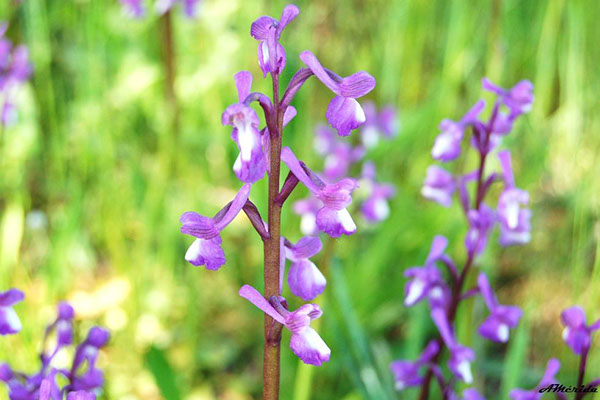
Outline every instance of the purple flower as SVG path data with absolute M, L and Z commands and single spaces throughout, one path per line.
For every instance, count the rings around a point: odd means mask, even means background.
M 14 305 L 22 301 L 25 297 L 22 291 L 13 288 L 5 292 L 0 292 L 0 335 L 14 334 L 19 332 L 22 328 L 22 325 L 16 313 L 13 308 Z
M 408 387 L 418 386 L 423 383 L 423 378 L 420 374 L 421 368 L 429 363 L 438 352 L 440 347 L 436 341 L 430 341 L 422 353 L 417 360 L 413 362 L 408 360 L 397 360 L 391 363 L 390 368 L 394 376 L 395 382 L 395 388 L 398 390 L 403 390 Z
M 544 394 L 539 391 L 539 389 L 544 388 L 552 384 L 558 383 L 555 376 L 560 368 L 560 362 L 556 359 L 553 358 L 548 361 L 546 369 L 544 374 L 541 380 L 537 386 L 533 390 L 515 389 L 511 390 L 510 397 L 514 400 L 540 400 Z
M 157 14 L 162 15 L 171 10 L 176 3 L 180 3 L 182 5 L 184 13 L 187 17 L 192 18 L 196 16 L 198 11 L 200 0 L 156 0 L 154 6 Z
M 193 236 L 197 238 L 188 249 L 185 256 L 186 260 L 195 266 L 200 266 L 204 265 L 208 270 L 218 270 L 225 262 L 225 256 L 221 246 L 221 240 L 220 233 L 237 215 L 241 211 L 249 196 L 251 185 L 246 183 L 236 195 L 234 199 L 212 218 L 205 217 L 194 212 L 187 212 L 181 215 L 180 222 L 182 223 L 181 232 Z
M 434 159 L 446 162 L 454 160 L 459 156 L 461 149 L 460 147 L 466 127 L 475 122 L 479 114 L 485 106 L 485 102 L 481 100 L 474 105 L 460 121 L 456 122 L 448 119 L 444 119 L 439 126 L 441 132 L 436 139 L 431 154 Z
M 483 272 L 478 276 L 478 285 L 484 300 L 490 312 L 489 316 L 479 327 L 478 331 L 480 335 L 490 340 L 505 343 L 509 340 L 509 330 L 516 327 L 522 315 L 522 311 L 519 307 L 513 306 L 499 305 L 487 278 Z
M 258 58 L 260 67 L 265 78 L 268 73 L 279 75 L 285 66 L 286 62 L 286 56 L 283 47 L 278 43 L 282 32 L 289 22 L 291 22 L 299 13 L 299 9 L 294 5 L 288 5 L 283 10 L 280 20 L 278 21 L 268 16 L 263 16 L 254 21 L 251 26 L 251 36 L 255 39 L 259 41 L 258 52 Z
M 232 139 L 236 142 L 240 153 L 234 164 L 233 168 L 236 175 L 242 182 L 253 183 L 263 178 L 267 169 L 267 165 L 265 156 L 263 152 L 263 140 L 258 129 L 259 125 L 259 118 L 255 111 L 244 103 L 245 99 L 251 91 L 252 77 L 248 71 L 241 71 L 235 75 L 235 79 L 238 92 L 238 98 L 239 102 L 228 107 L 224 112 L 222 116 L 222 125 L 229 125 L 234 127 L 231 134 Z
M 301 216 L 300 228 L 301 232 L 305 235 L 314 235 L 318 234 L 319 230 L 317 226 L 316 220 L 316 216 L 319 211 L 323 206 L 323 204 L 318 198 L 314 197 L 309 198 L 300 200 L 294 203 L 294 212 Z
M 322 231 L 333 237 L 338 237 L 343 234 L 350 235 L 356 232 L 356 226 L 352 218 L 346 208 L 352 202 L 351 193 L 357 186 L 356 182 L 352 179 L 347 178 L 331 184 L 326 184 L 319 179 L 314 173 L 300 163 L 293 153 L 288 147 L 283 147 L 281 154 L 281 158 L 298 180 L 304 184 L 311 192 L 315 196 L 323 203 L 323 207 L 317 212 L 316 219 L 316 225 Z
M 470 209 L 467 214 L 469 222 L 469 229 L 465 238 L 465 246 L 468 252 L 476 255 L 481 253 L 485 250 L 490 232 L 494 225 L 496 217 L 492 209 L 482 202 L 478 210 Z
M 325 126 L 317 126 L 314 144 L 315 150 L 321 155 L 325 157 L 325 162 L 323 174 L 327 181 L 334 181 L 346 177 L 352 165 L 360 160 L 364 156 L 365 152 L 363 147 L 359 146 L 354 147 L 347 143 L 339 141 L 333 130 Z
M 18 90 L 31 75 L 32 68 L 29 62 L 29 57 L 27 48 L 22 45 L 14 47 L 12 43 L 4 36 L 8 26 L 6 23 L 0 23 L 0 101 L 2 102 L 0 114 L 0 121 L 3 125 L 8 126 L 12 125 L 16 120 L 16 109 L 13 100 Z
M 446 207 L 450 207 L 452 203 L 452 195 L 456 187 L 456 186 L 453 176 L 442 168 L 434 165 L 427 169 L 425 181 L 421 191 L 421 194 L 426 198 Z
M 444 298 L 444 290 L 445 284 L 441 273 L 435 263 L 443 258 L 448 241 L 444 236 L 438 235 L 434 237 L 429 254 L 423 267 L 414 267 L 407 269 L 404 273 L 405 277 L 410 278 L 405 287 L 405 306 L 411 306 L 417 303 L 425 297 L 436 300 Z
M 494 84 L 486 78 L 483 78 L 482 83 L 483 88 L 498 95 L 503 104 L 511 111 L 511 117 L 517 116 L 530 111 L 534 100 L 533 89 L 533 85 L 527 80 L 519 81 L 514 87 L 509 90 L 500 87 Z
M 438 329 L 443 340 L 450 352 L 450 358 L 448 362 L 448 366 L 454 375 L 468 384 L 472 383 L 473 379 L 471 371 L 471 362 L 475 359 L 475 355 L 472 349 L 458 344 L 455 338 L 447 318 L 446 312 L 440 308 L 434 308 L 431 313 L 432 318 Z
M 586 323 L 586 318 L 584 310 L 578 306 L 574 306 L 564 310 L 561 314 L 561 318 L 562 322 L 565 326 L 562 336 L 566 343 L 572 350 L 577 355 L 581 354 L 589 349 L 591 344 L 591 336 L 593 332 L 600 329 L 600 319 L 593 324 L 589 326 Z
M 367 148 L 373 148 L 378 144 L 380 137 L 389 138 L 393 137 L 398 133 L 399 127 L 398 116 L 395 108 L 391 106 L 385 106 L 378 114 L 375 104 L 370 101 L 365 103 L 363 107 L 366 119 L 365 123 L 361 130 L 360 135 L 362 144 Z
M 383 221 L 389 216 L 390 210 L 388 200 L 395 196 L 396 188 L 390 184 L 384 184 L 378 183 L 375 179 L 375 165 L 371 162 L 366 162 L 363 166 L 362 176 L 370 191 L 369 197 L 364 202 L 361 207 L 361 211 L 366 220 L 371 223 L 375 223 Z
M 455 392 L 451 391 L 448 394 L 448 399 L 451 400 L 485 400 L 485 396 L 484 398 L 476 389 L 472 388 L 468 388 L 463 391 L 461 398 Z
M 309 51 L 305 51 L 300 54 L 301 59 L 317 77 L 324 84 L 332 91 L 336 94 L 330 103 L 326 114 L 326 118 L 333 128 L 335 128 L 340 136 L 349 136 L 352 130 L 358 128 L 367 120 L 364 111 L 360 105 L 355 99 L 363 96 L 370 92 L 375 86 L 375 80 L 372 76 L 365 72 L 358 72 L 350 76 L 343 78 L 338 76 L 332 72 L 324 69 L 315 56 Z
M 514 178 L 512 170 L 510 152 L 505 150 L 498 153 L 498 158 L 500 162 L 505 183 L 505 189 L 501 194 L 498 201 L 498 215 L 500 222 L 500 244 L 503 246 L 518 244 L 526 244 L 531 240 L 530 227 L 531 210 L 521 208 L 521 205 L 526 205 L 529 201 L 529 194 L 525 191 L 515 187 Z
M 304 363 L 317 366 L 321 366 L 323 362 L 329 362 L 331 351 L 315 330 L 310 327 L 310 322 L 315 319 L 321 316 L 322 312 L 318 305 L 312 304 L 306 304 L 292 312 L 286 310 L 282 304 L 282 300 L 274 297 L 268 301 L 255 289 L 251 286 L 245 284 L 239 291 L 240 296 L 244 297 L 268 315 L 291 331 L 290 347 L 296 356 L 298 356 Z
M 317 267 L 309 258 L 320 252 L 322 248 L 321 240 L 317 236 L 312 237 L 308 236 L 300 239 L 296 245 L 289 242 L 285 244 L 284 248 L 282 249 L 285 253 L 286 258 L 292 262 L 288 274 L 288 284 L 292 293 L 305 301 L 311 301 L 323 292 L 326 285 L 326 279 Z
M 144 16 L 145 11 L 143 5 L 143 0 L 120 0 L 122 6 L 125 13 L 134 18 L 139 18 Z
M 107 344 L 110 338 L 110 333 L 106 330 L 100 327 L 92 327 L 88 333 L 87 337 L 76 349 L 71 369 L 72 381 L 71 386 L 73 390 L 78 391 L 82 390 L 89 391 L 102 386 L 104 380 L 102 371 L 96 368 L 96 363 L 99 351 L 103 347 Z M 80 367 L 85 365 L 85 368 L 82 372 Z
M 78 391 L 76 392 L 72 392 L 68 394 L 67 399 L 68 400 L 95 400 L 97 396 L 93 393 L 84 391 Z

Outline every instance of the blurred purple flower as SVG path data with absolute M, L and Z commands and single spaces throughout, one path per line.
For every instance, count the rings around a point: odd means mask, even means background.
M 178 3 L 183 7 L 183 11 L 186 16 L 190 18 L 195 18 L 198 14 L 200 0 L 156 0 L 154 3 L 154 8 L 157 14 L 162 15 L 169 11 Z M 126 14 L 134 18 L 142 18 L 145 14 L 144 0 L 120 0 L 122 7 Z
M 361 211 L 366 220 L 371 223 L 377 223 L 387 219 L 390 213 L 390 207 L 387 201 L 395 196 L 396 190 L 394 186 L 390 184 L 383 184 L 376 181 L 375 176 L 376 173 L 375 166 L 372 162 L 365 162 L 363 166 L 362 176 L 363 180 L 367 182 L 367 185 L 370 190 L 369 196 L 364 202 L 361 207 Z
M 468 384 L 472 383 L 473 379 L 471 369 L 471 362 L 475 359 L 475 355 L 472 349 L 458 344 L 456 340 L 447 318 L 446 312 L 440 308 L 434 308 L 431 312 L 432 318 L 438 329 L 443 340 L 450 352 L 450 358 L 448 362 L 448 366 L 454 375 Z
M 229 125 L 233 127 L 231 137 L 236 143 L 240 152 L 234 164 L 233 168 L 236 175 L 241 181 L 248 183 L 253 183 L 263 178 L 267 169 L 267 165 L 265 155 L 263 152 L 263 140 L 258 129 L 259 125 L 259 118 L 255 111 L 243 102 L 250 93 L 252 82 L 252 75 L 247 71 L 240 71 L 235 76 L 236 85 L 238 92 L 238 102 L 228 107 L 224 112 L 222 116 L 222 125 Z
M 436 202 L 445 207 L 450 207 L 452 203 L 452 195 L 456 188 L 456 184 L 452 175 L 442 168 L 435 165 L 428 167 L 424 184 L 421 190 L 421 194 L 428 199 Z
M 422 384 L 423 379 L 419 372 L 423 366 L 426 366 L 439 351 L 439 344 L 435 341 L 430 341 L 416 361 L 413 362 L 408 360 L 397 360 L 391 363 L 390 368 L 394 376 L 395 382 L 395 388 L 398 390 L 403 390 L 408 387 L 418 386 Z
M 509 340 L 509 330 L 516 327 L 522 315 L 522 310 L 516 306 L 508 306 L 499 304 L 487 279 L 484 273 L 481 273 L 478 278 L 478 286 L 485 302 L 490 312 L 489 316 L 479 327 L 478 331 L 481 336 L 493 341 L 505 343 Z
M 466 127 L 476 121 L 479 114 L 485 106 L 485 102 L 481 100 L 474 105 L 460 121 L 456 122 L 448 119 L 444 119 L 439 126 L 441 132 L 436 139 L 431 154 L 434 159 L 446 162 L 456 159 L 460 154 L 461 149 L 460 147 Z
M 323 208 L 323 204 L 318 198 L 314 197 L 309 198 L 300 200 L 294 203 L 294 212 L 300 215 L 301 217 L 300 227 L 301 231 L 304 235 L 314 235 L 318 234 L 319 230 L 317 226 L 316 220 L 316 216 L 319 211 Z
M 326 118 L 333 128 L 335 128 L 340 136 L 349 136 L 352 130 L 358 128 L 367 120 L 364 111 L 356 99 L 365 95 L 371 91 L 375 86 L 375 80 L 372 76 L 365 72 L 358 72 L 350 76 L 343 78 L 323 68 L 317 58 L 309 51 L 305 51 L 300 54 L 301 59 L 317 77 L 320 81 L 336 94 L 330 103 L 326 114 Z
M 526 244 L 531 240 L 530 227 L 531 210 L 521 208 L 521 205 L 526 205 L 529 201 L 529 194 L 525 191 L 515 187 L 514 178 L 512 170 L 510 152 L 505 150 L 498 153 L 498 157 L 503 173 L 505 184 L 505 189 L 501 194 L 498 201 L 498 215 L 500 222 L 500 242 L 502 246 L 518 244 Z
M 251 184 L 245 184 L 236 195 L 233 201 L 228 204 L 212 218 L 205 217 L 194 212 L 187 212 L 181 215 L 180 222 L 182 223 L 181 232 L 193 236 L 197 238 L 188 249 L 185 255 L 185 259 L 195 266 L 200 266 L 205 265 L 206 269 L 217 270 L 226 263 L 225 256 L 221 246 L 221 241 L 220 233 L 226 226 L 230 224 L 237 215 L 242 209 L 248 199 L 251 187 Z
M 288 5 L 283 10 L 279 22 L 270 16 L 263 16 L 254 21 L 251 26 L 251 36 L 255 39 L 259 41 L 258 52 L 258 58 L 260 67 L 265 78 L 268 73 L 280 75 L 285 66 L 286 62 L 286 56 L 284 48 L 280 45 L 279 41 L 281 34 L 284 29 L 299 13 L 299 9 L 294 5 Z
M 590 348 L 591 342 L 591 337 L 593 332 L 600 329 L 600 318 L 593 324 L 588 326 L 586 323 L 586 318 L 584 310 L 578 306 L 573 306 L 561 312 L 561 320 L 565 327 L 562 336 L 565 342 L 572 350 L 577 355 L 584 353 Z
M 435 299 L 442 298 L 445 284 L 441 273 L 435 264 L 443 258 L 448 241 L 444 236 L 436 235 L 433 240 L 429 254 L 423 267 L 413 267 L 405 270 L 404 276 L 410 278 L 405 287 L 405 306 L 412 306 L 428 296 Z
M 342 235 L 350 235 L 356 232 L 356 226 L 352 218 L 346 208 L 352 201 L 351 193 L 357 186 L 356 182 L 352 179 L 347 178 L 331 184 L 325 184 L 311 171 L 307 167 L 303 167 L 293 153 L 288 147 L 283 147 L 281 154 L 281 158 L 298 180 L 304 184 L 311 192 L 315 196 L 323 203 L 323 207 L 316 213 L 316 225 L 322 231 L 333 237 L 338 237 Z
M 495 215 L 492 209 L 482 202 L 478 210 L 470 209 L 467 214 L 469 223 L 469 229 L 465 238 L 465 246 L 468 252 L 477 255 L 484 251 L 486 247 L 488 238 L 496 219 Z
M 315 330 L 310 327 L 310 322 L 315 319 L 321 316 L 322 312 L 318 305 L 312 304 L 306 304 L 292 312 L 288 311 L 282 304 L 283 298 L 272 298 L 268 301 L 255 289 L 251 286 L 243 285 L 239 292 L 240 296 L 244 297 L 268 315 L 291 331 L 290 347 L 296 356 L 298 356 L 304 363 L 317 366 L 321 366 L 323 362 L 329 362 L 331 351 Z
M 290 242 L 285 243 L 283 250 L 287 259 L 292 262 L 288 273 L 288 284 L 292 293 L 305 301 L 311 301 L 324 291 L 326 284 L 326 279 L 317 267 L 309 258 L 320 252 L 322 248 L 321 240 L 315 236 L 308 236 L 300 239 L 295 245 Z
M 13 308 L 14 305 L 22 301 L 25 297 L 23 292 L 14 288 L 4 292 L 0 292 L 0 335 L 15 334 L 19 332 L 22 328 L 22 325 L 20 320 Z
M 511 112 L 510 118 L 529 112 L 531 110 L 534 99 L 533 90 L 533 86 L 529 80 L 523 80 L 519 82 L 509 90 L 502 88 L 494 84 L 488 78 L 483 78 L 482 83 L 483 88 L 500 96 L 501 101 Z
M 558 383 L 555 376 L 558 372 L 560 368 L 560 362 L 556 359 L 553 358 L 548 361 L 546 369 L 544 374 L 541 380 L 537 386 L 533 390 L 515 389 L 511 390 L 510 395 L 511 399 L 516 400 L 540 400 L 544 393 L 539 392 L 539 389 L 544 388 L 552 384 Z
M 390 138 L 398 134 L 399 128 L 399 124 L 397 112 L 395 108 L 391 106 L 385 106 L 378 114 L 375 104 L 370 101 L 364 103 L 363 107 L 366 120 L 361 130 L 360 135 L 361 141 L 364 147 L 369 149 L 374 147 L 378 144 L 381 137 L 386 138 Z

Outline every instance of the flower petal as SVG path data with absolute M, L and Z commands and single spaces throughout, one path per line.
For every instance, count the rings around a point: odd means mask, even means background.
M 353 98 L 340 96 L 336 96 L 331 100 L 326 113 L 326 118 L 333 128 L 335 128 L 340 136 L 349 136 L 352 130 L 356 129 L 363 125 L 366 119 L 364 112 L 359 103 Z
M 221 247 L 221 240 L 220 236 L 217 236 L 212 239 L 207 240 L 201 239 L 196 239 L 188 249 L 185 255 L 185 260 L 196 266 L 200 266 L 205 265 L 208 270 L 217 270 L 225 264 L 226 259 L 223 251 Z
M 285 324 L 285 318 L 278 313 L 275 309 L 256 289 L 249 285 L 243 285 L 239 291 L 239 295 L 248 300 L 257 307 L 270 316 L 275 320 L 281 324 Z
M 239 71 L 235 76 L 235 81 L 238 94 L 238 99 L 240 103 L 243 103 L 246 98 L 251 92 L 252 80 L 252 74 L 248 71 Z

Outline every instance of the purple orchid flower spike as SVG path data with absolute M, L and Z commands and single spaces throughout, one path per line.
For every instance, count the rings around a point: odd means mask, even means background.
M 212 218 L 205 217 L 194 212 L 187 212 L 181 215 L 180 222 L 182 223 L 181 232 L 193 236 L 197 238 L 188 249 L 185 256 L 186 260 L 195 266 L 200 266 L 204 265 L 208 270 L 217 270 L 225 264 L 226 259 L 223 251 L 221 247 L 221 241 L 220 233 L 226 226 L 230 224 L 237 215 L 242 209 L 249 197 L 251 186 L 250 184 L 245 184 L 236 195 L 234 199 Z
M 444 162 L 452 161 L 459 156 L 461 150 L 460 145 L 462 141 L 466 127 L 476 122 L 479 114 L 485 106 L 485 102 L 481 100 L 474 105 L 460 121 L 456 122 L 448 119 L 444 119 L 439 126 L 441 132 L 436 139 L 431 154 L 434 159 Z
M 248 183 L 253 183 L 263 178 L 267 169 L 267 164 L 265 156 L 263 152 L 263 140 L 258 129 L 259 125 L 259 118 L 255 111 L 243 102 L 249 94 L 251 89 L 252 77 L 248 71 L 241 71 L 235 75 L 236 86 L 238 91 L 238 98 L 239 102 L 228 107 L 224 112 L 222 116 L 222 125 L 229 125 L 234 127 L 231 134 L 232 139 L 236 142 L 240 153 L 234 164 L 233 168 L 236 175 L 241 181 Z
M 531 211 L 520 207 L 529 203 L 529 194 L 525 191 L 515 187 L 514 178 L 512 170 L 510 151 L 505 150 L 498 153 L 498 157 L 503 173 L 505 184 L 505 189 L 501 194 L 498 201 L 498 214 L 500 222 L 500 244 L 503 246 L 518 244 L 526 244 L 531 240 L 530 225 Z
M 331 351 L 315 330 L 310 327 L 310 322 L 323 314 L 318 305 L 312 304 L 306 304 L 302 306 L 295 311 L 291 312 L 284 308 L 281 300 L 274 297 L 268 301 L 255 289 L 251 286 L 245 285 L 240 289 L 239 294 L 291 331 L 292 335 L 290 342 L 290 347 L 296 356 L 298 356 L 304 363 L 317 366 L 321 366 L 325 362 L 329 362 Z
M 283 9 L 281 17 L 279 21 L 269 16 L 263 16 L 254 21 L 251 26 L 251 36 L 255 39 L 259 41 L 258 52 L 258 58 L 260 67 L 265 78 L 268 73 L 279 75 L 284 68 L 286 63 L 286 56 L 285 51 L 279 43 L 281 34 L 284 29 L 299 13 L 299 9 L 294 5 L 288 5 Z
M 445 207 L 450 207 L 452 203 L 452 196 L 456 188 L 456 184 L 452 175 L 442 168 L 434 165 L 427 169 L 425 181 L 420 193 L 426 198 L 435 202 Z
M 413 362 L 408 360 L 397 360 L 391 363 L 390 368 L 394 376 L 396 390 L 403 390 L 408 387 L 412 387 L 421 385 L 423 381 L 420 371 L 422 367 L 428 364 L 439 351 L 439 344 L 435 341 L 430 341 L 422 353 L 417 360 Z
M 20 320 L 13 308 L 14 305 L 22 301 L 25 297 L 23 292 L 14 288 L 4 292 L 0 292 L 0 335 L 16 334 L 23 328 Z
M 347 178 L 331 184 L 324 184 L 312 171 L 300 164 L 294 153 L 287 147 L 283 147 L 281 154 L 281 158 L 298 180 L 304 184 L 310 191 L 315 196 L 323 203 L 323 207 L 316 213 L 316 224 L 319 229 L 332 237 L 338 237 L 342 235 L 350 235 L 356 232 L 356 226 L 352 218 L 346 208 L 352 201 L 351 193 L 357 186 L 356 182 L 352 179 Z
M 422 267 L 414 267 L 407 269 L 404 273 L 405 277 L 410 278 L 405 287 L 405 306 L 409 307 L 428 297 L 436 299 L 443 297 L 444 287 L 445 286 L 442 275 L 435 263 L 444 257 L 444 252 L 449 242 L 444 236 L 438 235 L 434 237 L 430 251 L 424 266 Z
M 561 320 L 565 327 L 562 336 L 567 345 L 571 348 L 574 353 L 579 355 L 589 350 L 591 343 L 591 337 L 593 332 L 600 329 L 600 318 L 593 324 L 588 326 L 586 323 L 586 318 L 584 310 L 578 306 L 574 306 L 564 310 L 561 314 Z
M 431 313 L 432 318 L 438 329 L 443 340 L 450 352 L 450 358 L 447 365 L 455 376 L 468 384 L 472 383 L 473 379 L 471 371 L 471 362 L 475 359 L 475 355 L 472 349 L 461 345 L 457 343 L 453 332 L 448 321 L 446 311 L 440 308 L 434 308 Z
M 376 181 L 375 176 L 376 172 L 374 164 L 371 162 L 366 162 L 363 166 L 362 176 L 370 190 L 369 196 L 364 202 L 361 207 L 361 211 L 366 220 L 371 223 L 377 223 L 387 219 L 390 213 L 390 208 L 388 200 L 394 197 L 396 193 L 396 190 L 394 186 L 390 184 L 383 184 Z
M 527 80 L 523 80 L 519 82 L 512 88 L 508 90 L 500 87 L 494 84 L 487 78 L 483 78 L 482 83 L 483 88 L 500 96 L 502 102 L 511 112 L 511 117 L 517 116 L 529 112 L 532 108 L 534 99 L 533 90 L 533 86 L 531 82 Z
M 496 217 L 492 209 L 482 202 L 478 210 L 470 209 L 467 214 L 469 222 L 469 229 L 465 238 L 465 246 L 469 254 L 477 255 L 483 252 L 486 247 L 488 238 L 495 223 Z
M 285 244 L 284 249 L 286 258 L 292 262 L 288 275 L 288 284 L 292 293 L 305 301 L 311 301 L 324 291 L 326 284 L 326 279 L 317 267 L 309 258 L 320 252 L 322 248 L 322 243 L 318 236 L 312 237 L 308 236 L 300 239 L 296 245 L 289 242 Z
M 311 197 L 306 199 L 300 200 L 294 203 L 294 212 L 301 216 L 300 229 L 304 235 L 316 235 L 319 231 L 316 221 L 316 216 L 320 209 L 323 208 L 323 204 L 317 197 Z
M 490 315 L 479 327 L 478 331 L 481 336 L 493 341 L 505 343 L 508 341 L 510 329 L 516 327 L 522 315 L 522 311 L 519 307 L 513 306 L 499 305 L 487 278 L 483 272 L 478 276 L 478 286 L 485 302 L 490 311 Z
M 348 77 L 342 78 L 331 72 L 324 69 L 316 57 L 309 51 L 305 51 L 300 54 L 301 59 L 317 77 L 325 85 L 337 95 L 330 103 L 326 114 L 326 118 L 333 128 L 335 128 L 340 136 L 349 136 L 352 130 L 358 128 L 367 121 L 364 111 L 356 99 L 369 93 L 375 86 L 375 80 L 372 76 L 365 72 L 358 72 Z
M 558 382 L 555 377 L 558 372 L 560 368 L 560 362 L 556 359 L 553 358 L 548 361 L 546 369 L 544 374 L 541 380 L 537 386 L 533 390 L 515 389 L 511 390 L 510 395 L 511 399 L 516 400 L 540 400 L 544 393 L 539 390 L 553 384 L 559 383 Z

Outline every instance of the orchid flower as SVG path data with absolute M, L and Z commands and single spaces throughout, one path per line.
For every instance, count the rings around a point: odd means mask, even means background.
M 338 237 L 343 234 L 350 235 L 356 232 L 356 226 L 346 207 L 352 202 L 351 193 L 357 186 L 356 182 L 352 179 L 347 178 L 331 184 L 325 184 L 307 168 L 302 166 L 291 150 L 287 147 L 282 149 L 281 158 L 298 180 L 304 184 L 310 191 L 315 196 L 323 203 L 323 207 L 316 213 L 316 225 L 322 231 L 333 237 Z
M 432 319 L 437 327 L 443 340 L 450 352 L 450 358 L 447 365 L 455 376 L 468 384 L 472 383 L 473 379 L 471 369 L 471 364 L 475 357 L 473 350 L 467 347 L 458 344 L 453 333 L 447 318 L 446 312 L 440 308 L 434 308 L 431 312 Z
M 562 336 L 565 342 L 572 350 L 577 355 L 581 354 L 589 349 L 591 344 L 591 336 L 593 332 L 600 329 L 600 319 L 591 325 L 586 325 L 586 318 L 584 310 L 578 306 L 574 306 L 564 310 L 561 314 L 561 320 L 565 327 Z
M 242 209 L 248 199 L 251 186 L 250 184 L 245 184 L 236 195 L 234 199 L 212 218 L 205 217 L 194 212 L 187 212 L 181 215 L 180 222 L 182 223 L 181 232 L 193 236 L 197 238 L 188 249 L 185 256 L 186 260 L 195 266 L 200 266 L 204 265 L 208 270 L 217 270 L 226 263 L 225 256 L 221 246 L 221 241 L 220 233 L 226 226 L 230 224 L 237 215 Z
M 428 167 L 424 184 L 421 190 L 421 194 L 428 199 L 436 202 L 445 207 L 450 207 L 452 203 L 452 195 L 456 188 L 453 176 L 448 172 L 442 168 L 435 165 Z
M 309 51 L 303 51 L 300 56 L 301 59 L 322 83 L 326 85 L 336 95 L 330 103 L 326 113 L 326 118 L 333 128 L 335 128 L 340 136 L 349 136 L 352 130 L 358 128 L 367 121 L 364 111 L 356 99 L 369 93 L 375 86 L 375 80 L 372 76 L 365 72 L 358 72 L 348 77 L 342 78 L 331 72 L 324 69 L 316 57 Z
M 490 312 L 490 316 L 480 325 L 478 331 L 480 335 L 490 340 L 505 343 L 509 340 L 509 330 L 516 327 L 522 315 L 522 310 L 516 306 L 508 306 L 499 304 L 487 279 L 484 273 L 481 273 L 478 278 L 478 285 L 483 298 Z
M 329 362 L 331 351 L 315 330 L 310 327 L 310 322 L 315 319 L 321 316 L 322 312 L 318 305 L 312 304 L 306 304 L 292 312 L 285 309 L 281 299 L 273 298 L 268 301 L 254 288 L 248 285 L 243 285 L 239 292 L 240 296 L 248 300 L 276 321 L 286 327 L 292 334 L 290 342 L 290 347 L 296 356 L 298 356 L 304 363 L 317 366 L 321 366 L 325 362 Z
M 498 95 L 503 103 L 511 112 L 511 118 L 528 112 L 532 109 L 532 105 L 534 100 L 533 90 L 533 86 L 531 82 L 527 80 L 523 80 L 519 82 L 509 90 L 500 87 L 494 84 L 488 78 L 483 78 L 482 82 L 483 88 Z
M 465 238 L 465 246 L 468 252 L 476 255 L 482 253 L 485 249 L 487 245 L 487 241 L 495 222 L 495 215 L 492 209 L 485 204 L 482 203 L 478 210 L 470 209 L 467 214 L 469 225 L 469 229 Z
M 286 258 L 292 262 L 288 273 L 288 284 L 292 293 L 305 301 L 311 301 L 324 291 L 326 284 L 326 279 L 317 267 L 309 258 L 320 252 L 322 248 L 322 243 L 318 236 L 308 236 L 300 239 L 295 245 L 289 242 L 285 244 L 284 248 L 282 249 L 285 253 Z
M 521 208 L 521 205 L 526 205 L 529 201 L 529 194 L 525 191 L 515 187 L 514 178 L 512 170 L 510 152 L 506 150 L 498 153 L 498 158 L 503 171 L 503 175 L 505 183 L 505 189 L 501 194 L 498 201 L 498 214 L 500 221 L 500 241 L 501 245 L 506 246 L 514 244 L 525 244 L 529 242 L 531 238 L 530 229 L 530 220 L 531 214 L 530 210 Z
M 13 288 L 5 292 L 0 292 L 0 335 L 15 334 L 19 332 L 22 328 L 22 325 L 18 316 L 13 308 L 14 305 L 22 301 L 25 297 L 22 291 Z
M 260 67 L 265 78 L 269 73 L 279 75 L 284 68 L 286 63 L 286 56 L 285 51 L 279 42 L 281 34 L 284 29 L 299 13 L 299 9 L 294 5 L 288 5 L 283 10 L 279 22 L 270 16 L 263 16 L 259 18 L 252 23 L 250 33 L 253 38 L 259 41 L 258 52 L 258 58 Z
M 390 184 L 383 184 L 376 181 L 375 177 L 376 173 L 375 166 L 372 162 L 366 162 L 363 166 L 361 183 L 365 182 L 369 189 L 369 196 L 363 203 L 361 207 L 361 212 L 368 222 L 375 223 L 385 220 L 390 215 L 390 207 L 388 201 L 396 195 L 396 188 Z
M 394 376 L 395 382 L 395 388 L 398 390 L 403 390 L 408 387 L 417 386 L 421 385 L 423 381 L 420 371 L 423 367 L 427 365 L 439 350 L 439 344 L 435 341 L 430 341 L 416 361 L 412 362 L 408 360 L 396 360 L 391 363 L 390 368 Z

